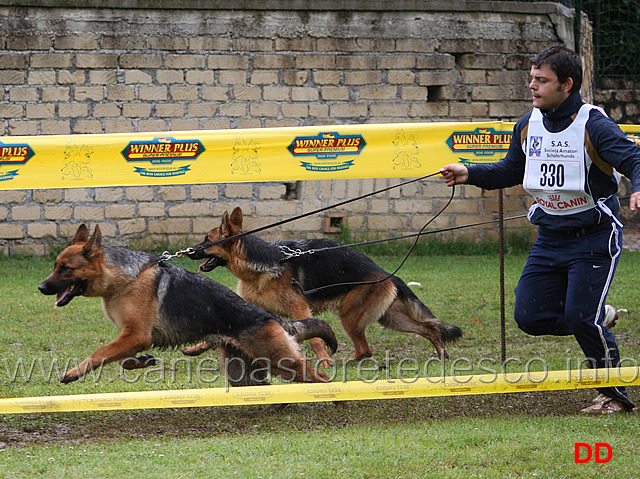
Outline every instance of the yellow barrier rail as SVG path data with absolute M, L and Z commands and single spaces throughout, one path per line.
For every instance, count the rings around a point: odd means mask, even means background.
M 337 401 L 374 400 L 425 397 L 472 395 L 541 391 L 585 389 L 612 386 L 628 386 L 640 384 L 640 368 L 630 367 L 594 370 L 543 371 L 537 372 L 419 378 L 411 382 L 400 380 L 378 380 L 374 382 L 355 381 L 328 383 L 301 383 L 280 385 L 201 389 L 107 393 L 40 397 L 8 398 L 0 399 L 0 414 L 11 414 L 170 408 L 252 405 Z

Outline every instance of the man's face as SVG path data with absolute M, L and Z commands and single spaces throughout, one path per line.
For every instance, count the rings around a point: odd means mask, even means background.
M 550 111 L 556 108 L 570 95 L 570 91 L 573 85 L 573 81 L 570 77 L 564 83 L 560 83 L 557 76 L 548 65 L 542 65 L 539 67 L 531 66 L 529 88 L 531 89 L 533 97 L 533 106 L 544 111 Z

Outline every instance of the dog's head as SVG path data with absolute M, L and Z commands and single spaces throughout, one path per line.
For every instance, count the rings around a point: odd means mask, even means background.
M 227 211 L 223 215 L 220 226 L 209 231 L 201 243 L 192 246 L 193 253 L 188 253 L 188 257 L 194 260 L 205 259 L 199 266 L 199 272 L 209 272 L 219 266 L 226 266 L 231 258 L 231 252 L 237 240 L 225 240 L 234 236 L 242 232 L 243 215 L 240 208 L 236 207 L 229 216 Z
M 89 239 L 87 225 L 81 224 L 76 232 L 71 244 L 60 253 L 55 261 L 54 270 L 38 287 L 41 293 L 48 295 L 57 295 L 55 305 L 60 306 L 66 305 L 75 297 L 85 293 L 100 270 L 99 264 L 102 260 L 101 232 L 99 226 L 96 226 L 93 236 Z

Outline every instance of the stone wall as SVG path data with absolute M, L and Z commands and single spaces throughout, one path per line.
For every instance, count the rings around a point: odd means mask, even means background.
M 335 0 L 266 2 L 242 0 L 232 9 L 208 8 L 209 2 L 191 0 L 176 7 L 163 0 L 153 2 L 155 8 L 146 8 L 142 1 L 0 1 L 0 135 L 44 135 L 276 127 L 333 124 L 502 120 L 515 121 L 531 107 L 527 83 L 530 55 L 555 42 L 574 44 L 571 12 L 557 3 L 383 0 L 342 2 Z M 238 205 L 244 208 L 249 228 L 328 205 L 402 181 L 390 180 L 337 180 L 278 183 L 0 191 L 0 250 L 6 254 L 21 251 L 48 252 L 51 244 L 71 235 L 79 223 L 100 224 L 109 241 L 125 243 L 145 236 L 186 245 L 217 223 L 223 211 Z M 379 237 L 416 231 L 447 202 L 450 191 L 437 178 L 350 204 L 340 209 L 352 234 Z M 496 219 L 497 194 L 470 187 L 458 187 L 453 204 L 431 225 L 434 229 Z M 265 238 L 326 236 L 324 216 L 313 216 L 264 233 Z M 505 215 L 524 214 L 530 201 L 519 187 L 506 191 Z M 452 232 L 481 238 L 496 233 L 495 225 Z M 529 228 L 525 220 L 509 222 L 508 228 Z
M 601 80 L 595 93 L 595 97 L 594 102 L 604 108 L 611 117 L 621 124 L 640 124 L 640 81 L 620 78 L 609 78 Z

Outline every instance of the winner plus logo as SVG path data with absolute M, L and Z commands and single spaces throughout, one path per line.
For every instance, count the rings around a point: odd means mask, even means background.
M 640 146 L 640 134 L 628 132 L 626 135 L 629 140 L 633 142 L 638 146 Z
M 472 131 L 458 131 L 451 134 L 446 143 L 454 154 L 464 156 L 459 156 L 461 164 L 467 165 L 489 163 L 502 158 L 509 148 L 512 136 L 511 131 L 498 131 L 493 128 L 477 128 Z
M 121 153 L 127 162 L 148 162 L 153 166 L 148 168 L 138 167 L 134 171 L 142 176 L 151 177 L 169 177 L 183 175 L 189 170 L 189 165 L 176 167 L 172 166 L 175 161 L 184 160 L 195 161 L 201 153 L 205 151 L 202 143 L 198 140 L 177 140 L 171 137 L 159 137 L 149 141 L 131 141 Z
M 28 144 L 6 144 L 0 141 L 0 169 L 4 166 L 9 166 L 9 168 L 13 168 L 15 166 L 22 166 L 35 154 Z M 12 169 L 12 170 L 5 172 L 0 171 L 0 181 L 7 181 L 15 178 L 18 174 L 18 169 Z
M 305 158 L 305 161 L 301 161 L 301 166 L 310 171 L 322 171 L 326 172 L 344 170 L 348 169 L 353 166 L 354 160 L 343 158 L 347 156 L 359 155 L 366 144 L 362 135 L 341 135 L 335 132 L 324 132 L 314 136 L 304 136 L 296 137 L 288 147 L 289 152 L 295 157 L 301 158 Z

